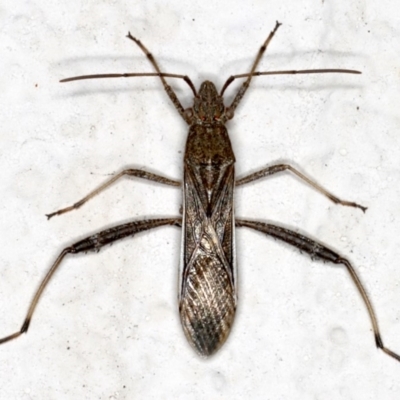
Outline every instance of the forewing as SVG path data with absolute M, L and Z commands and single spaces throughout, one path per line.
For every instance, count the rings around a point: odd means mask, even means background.
M 204 195 L 200 197 L 198 190 L 201 185 L 199 181 L 202 177 L 189 167 L 185 173 L 185 207 L 184 211 L 183 256 L 184 261 L 180 291 L 180 315 L 183 328 L 188 340 L 200 355 L 208 356 L 214 353 L 221 347 L 228 337 L 234 318 L 236 306 L 235 267 L 233 227 L 233 186 L 234 178 L 233 164 L 220 170 L 221 174 L 218 180 L 218 184 L 213 191 L 212 203 L 211 214 L 207 208 L 207 202 Z

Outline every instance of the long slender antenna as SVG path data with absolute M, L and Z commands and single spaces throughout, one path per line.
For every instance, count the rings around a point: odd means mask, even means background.
M 224 85 L 221 91 L 220 96 L 222 96 L 227 88 L 235 79 L 248 77 L 251 75 L 254 77 L 264 75 L 280 75 L 311 74 L 334 73 L 361 74 L 361 72 L 356 70 L 344 69 L 307 69 L 303 70 L 289 70 L 273 71 L 261 72 L 247 73 L 230 76 Z
M 197 94 L 194 86 L 189 77 L 185 75 L 176 74 L 168 73 L 110 73 L 108 74 L 99 74 L 85 75 L 67 78 L 60 80 L 61 83 L 69 82 L 73 81 L 82 80 L 94 79 L 113 78 L 119 78 L 140 77 L 163 77 L 183 79 L 189 86 L 195 95 Z

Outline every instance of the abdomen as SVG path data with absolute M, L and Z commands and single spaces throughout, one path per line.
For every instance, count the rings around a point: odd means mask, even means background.
M 232 284 L 225 267 L 217 258 L 206 255 L 199 255 L 192 262 L 182 289 L 179 307 L 181 320 L 184 332 L 188 340 L 198 353 L 203 356 L 209 356 L 216 352 L 225 342 L 229 334 L 234 319 L 236 306 L 235 290 Z

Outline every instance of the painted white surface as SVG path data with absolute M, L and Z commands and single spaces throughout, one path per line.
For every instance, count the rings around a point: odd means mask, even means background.
M 2 1 L 0 8 L 0 222 L 0 337 L 19 329 L 35 289 L 62 247 L 103 228 L 143 216 L 177 216 L 181 200 L 179 190 L 126 178 L 76 212 L 47 221 L 44 214 L 73 203 L 113 173 L 127 166 L 144 167 L 177 179 L 182 175 L 181 161 L 187 129 L 156 79 L 92 81 L 58 84 L 60 78 L 82 74 L 152 70 L 142 52 L 124 37 L 129 30 L 149 47 L 165 71 L 189 75 L 197 87 L 203 79 L 211 79 L 220 87 L 231 74 L 245 72 L 277 19 L 283 23 L 259 69 L 340 67 L 362 69 L 363 76 L 305 76 L 256 79 L 229 126 L 236 155 L 238 176 L 278 161 L 289 161 L 337 195 L 369 206 L 367 213 L 335 205 L 291 176 L 285 175 L 237 189 L 237 216 L 274 221 L 312 235 L 351 259 L 366 286 L 378 315 L 384 341 L 392 350 L 400 352 L 400 218 L 400 145 L 399 116 L 400 41 L 398 3 L 393 0 L 376 2 L 335 0 L 247 2 L 115 1 Z M 347 274 L 341 268 L 317 262 L 280 243 L 246 230 L 237 233 L 240 286 L 240 301 L 234 328 L 223 350 L 209 360 L 199 359 L 186 342 L 179 323 L 176 298 L 180 235 L 177 228 L 164 228 L 127 240 L 95 254 L 72 257 L 66 260 L 41 299 L 28 334 L 0 348 L 0 399 L 398 399 L 400 394 L 399 364 L 375 349 L 367 312 Z M 191 105 L 190 91 L 181 82 L 172 82 L 185 106 Z

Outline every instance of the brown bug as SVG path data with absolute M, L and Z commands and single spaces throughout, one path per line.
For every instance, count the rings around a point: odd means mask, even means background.
M 237 180 L 234 173 L 235 158 L 225 124 L 232 118 L 253 77 L 264 75 L 323 73 L 344 73 L 359 74 L 359 71 L 340 69 L 289 70 L 257 73 L 256 69 L 268 45 L 281 24 L 277 22 L 275 27 L 260 49 L 249 73 L 232 76 L 226 81 L 219 95 L 212 81 L 203 82 L 198 93 L 190 79 L 186 76 L 161 72 L 160 68 L 152 55 L 140 41 L 128 34 L 128 38 L 135 42 L 146 55 L 156 72 L 152 73 L 138 73 L 87 75 L 65 79 L 60 82 L 86 79 L 155 76 L 160 78 L 166 92 L 181 116 L 190 126 L 184 158 L 183 199 L 183 217 L 134 221 L 105 230 L 77 242 L 63 250 L 50 269 L 36 292 L 20 330 L 0 340 L 2 344 L 18 337 L 28 329 L 35 308 L 44 289 L 66 255 L 98 250 L 108 244 L 143 231 L 166 225 L 183 226 L 179 296 L 179 311 L 184 332 L 189 342 L 201 356 L 209 356 L 216 352 L 226 341 L 234 320 L 237 298 L 236 260 L 235 251 L 235 227 L 248 227 L 285 242 L 307 253 L 313 258 L 344 265 L 350 274 L 367 307 L 374 331 L 376 346 L 400 362 L 400 356 L 383 345 L 376 316 L 362 283 L 349 261 L 320 243 L 286 228 L 256 221 L 238 220 L 234 218 L 233 197 L 234 187 L 287 170 L 293 173 L 337 204 L 359 208 L 365 212 L 366 208 L 356 203 L 342 200 L 333 195 L 290 165 L 280 164 L 268 167 Z M 48 218 L 68 212 L 78 208 L 124 175 L 133 176 L 179 187 L 182 183 L 141 170 L 128 169 L 121 172 L 73 205 L 47 215 Z M 192 107 L 184 109 L 172 88 L 168 84 L 165 78 L 182 78 L 194 92 L 194 103 Z M 246 78 L 229 107 L 223 104 L 223 95 L 228 86 L 237 78 Z

